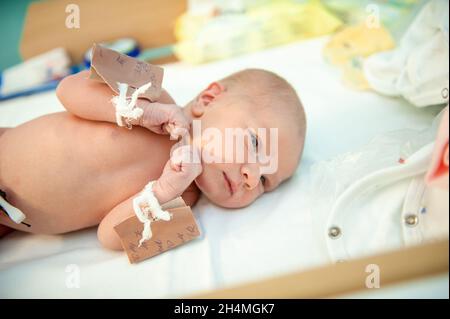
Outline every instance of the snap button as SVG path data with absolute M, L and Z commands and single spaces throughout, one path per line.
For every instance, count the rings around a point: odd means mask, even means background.
M 448 88 L 444 88 L 443 90 L 442 88 L 441 94 L 443 99 L 446 100 L 449 98 L 449 90 Z
M 416 226 L 418 224 L 419 220 L 417 216 L 412 214 L 410 215 L 405 216 L 405 220 L 404 220 L 406 225 L 412 227 Z
M 328 232 L 328 236 L 332 239 L 337 239 L 341 234 L 341 229 L 339 227 L 333 226 L 334 227 L 330 227 Z

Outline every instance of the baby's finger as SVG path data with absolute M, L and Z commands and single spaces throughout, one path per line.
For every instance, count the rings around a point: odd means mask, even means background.
M 178 140 L 181 138 L 182 138 L 188 134 L 188 130 L 186 128 L 180 127 L 174 127 L 170 129 L 170 139 L 173 140 Z
M 170 139 L 173 140 L 178 140 L 183 137 L 187 133 L 185 129 L 184 128 L 176 127 L 175 124 L 171 123 L 169 123 L 164 125 L 164 133 L 169 133 L 170 135 Z
M 185 145 L 177 148 L 173 150 L 170 161 L 173 169 L 177 171 L 182 171 L 189 174 L 196 174 L 201 166 L 200 156 L 199 152 L 197 148 L 190 145 Z
M 178 147 L 177 148 L 173 150 L 172 154 L 170 159 L 172 163 L 177 164 L 185 163 L 191 161 L 191 156 L 190 145 L 186 145 Z
M 159 125 L 162 125 L 163 134 L 170 134 L 171 140 L 177 140 L 183 137 L 188 134 L 190 127 L 189 119 L 184 115 L 180 107 L 173 105 L 171 106 L 166 106 L 166 108 L 160 119 L 163 122 Z
M 172 161 L 172 160 L 169 161 L 171 169 L 176 172 L 180 172 L 181 170 L 181 163 Z
M 189 145 L 183 145 L 185 146 L 180 146 L 174 149 L 173 150 L 170 159 L 170 164 L 173 170 L 178 171 L 176 172 L 181 171 L 182 166 L 183 162 L 189 161 Z
M 170 123 L 167 123 L 163 125 L 163 134 L 170 134 L 172 139 L 172 132 L 174 129 L 174 125 Z
M 189 130 L 191 126 L 191 122 L 181 111 L 176 117 L 174 121 L 175 126 L 181 128 L 186 129 L 184 130 Z
M 189 160 L 183 161 L 182 160 L 181 167 L 181 171 L 185 172 L 186 173 L 191 177 L 195 177 L 199 175 L 202 171 L 201 159 L 200 154 L 200 150 L 196 147 L 192 145 L 189 145 Z

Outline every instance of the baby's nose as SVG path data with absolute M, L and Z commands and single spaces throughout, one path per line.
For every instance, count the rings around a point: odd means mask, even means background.
M 256 164 L 250 164 L 248 165 L 243 165 L 241 169 L 241 173 L 243 178 L 244 186 L 246 189 L 251 190 L 258 186 L 260 178 L 259 174 L 259 170 Z

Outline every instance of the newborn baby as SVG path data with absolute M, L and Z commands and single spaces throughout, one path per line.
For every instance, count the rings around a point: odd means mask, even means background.
M 154 181 L 153 192 L 160 205 L 181 195 L 187 205 L 194 205 L 201 192 L 215 204 L 230 208 L 245 207 L 266 192 L 272 191 L 293 174 L 300 160 L 304 144 L 306 125 L 305 116 L 300 100 L 292 87 L 283 79 L 267 70 L 248 69 L 211 84 L 182 109 L 177 105 L 165 90 L 156 104 L 141 98 L 136 105 L 144 111 L 142 117 L 132 123 L 133 129 L 129 130 L 116 124 L 115 110 L 111 102 L 113 93 L 106 84 L 89 80 L 87 70 L 65 78 L 58 87 L 56 94 L 67 111 L 43 116 L 11 129 L 0 129 L 0 194 L 8 203 L 22 211 L 27 216 L 21 224 L 16 223 L 0 210 L 0 237 L 11 229 L 34 233 L 60 234 L 98 225 L 98 238 L 104 247 L 118 250 L 123 249 L 113 227 L 134 214 L 132 203 L 149 181 Z M 235 159 L 235 149 L 225 147 L 208 147 L 208 138 L 194 133 L 196 121 L 201 127 L 201 133 L 213 128 L 216 133 L 225 135 L 228 128 L 240 128 L 249 132 L 249 137 L 244 142 L 243 146 L 257 155 L 263 144 L 265 149 L 276 148 L 277 170 L 265 172 L 260 161 L 253 161 L 247 156 L 239 161 Z M 174 148 L 176 141 L 167 137 L 167 127 L 186 130 L 185 138 L 190 154 L 200 154 L 201 162 L 187 161 L 185 155 L 171 157 L 171 149 L 175 149 L 174 154 L 186 147 Z M 273 131 L 264 138 L 257 135 L 260 128 L 277 128 L 277 139 L 269 138 Z M 223 159 L 220 161 L 204 161 L 205 156 Z

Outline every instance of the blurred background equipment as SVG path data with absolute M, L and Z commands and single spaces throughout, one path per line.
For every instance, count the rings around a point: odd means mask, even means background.
M 240 0 L 230 1 L 208 0 L 191 0 L 189 4 L 188 11 L 178 18 L 175 31 L 177 42 L 175 53 L 180 60 L 192 63 L 199 63 L 222 59 L 298 40 L 315 37 L 331 33 L 343 24 L 340 20 L 332 14 L 317 0 L 304 1 L 284 0 Z
M 67 5 L 74 3 L 69 0 L 48 0 L 46 1 L 34 2 L 29 5 L 24 23 L 20 48 L 20 52 L 23 59 L 27 59 L 56 47 L 64 47 L 75 64 L 82 62 L 86 52 L 95 43 L 110 42 L 125 38 L 134 38 L 141 48 L 156 48 L 174 43 L 173 26 L 176 18 L 186 10 L 186 0 L 173 0 L 169 2 L 162 0 L 129 0 L 125 1 L 115 0 L 78 0 L 75 4 L 79 7 L 80 19 L 80 28 L 66 28 L 66 18 L 70 14 L 66 12 Z
M 449 64 L 449 2 L 445 0 L 432 0 L 426 1 L 418 0 L 378 1 L 339 1 L 323 0 L 325 4 L 347 24 L 331 37 L 324 49 L 324 56 L 326 60 L 340 69 L 344 83 L 351 88 L 362 90 L 371 89 L 381 94 L 391 96 L 402 96 L 412 104 L 420 107 L 445 104 L 449 101 L 442 95 L 442 91 L 448 90 Z
M 48 0 L 44 1 L 18 0 L 15 4 L 0 2 L 0 23 L 4 30 L 14 30 L 7 36 L 0 36 L 6 44 L 0 52 L 0 64 L 3 71 L 21 60 L 13 56 L 18 47 L 23 61 L 62 47 L 72 62 L 72 73 L 89 66 L 92 43 L 100 43 L 120 52 L 154 64 L 172 62 L 178 59 L 187 63 L 196 64 L 225 59 L 293 42 L 330 34 L 330 39 L 323 51 L 324 58 L 340 70 L 344 84 L 354 89 L 363 90 L 373 89 L 374 80 L 370 85 L 363 70 L 366 59 L 372 55 L 394 49 L 420 11 L 429 0 L 211 0 L 131 0 L 124 2 L 117 0 L 80 0 L 76 2 L 80 16 L 80 28 L 67 27 L 68 6 L 73 5 L 71 0 Z M 4 75 L 2 98 L 14 96 L 10 94 L 6 96 L 3 90 L 8 86 Z M 18 36 L 22 33 L 20 45 L 10 39 Z M 36 88 L 25 92 L 39 92 Z
M 384 0 L 322 0 L 321 2 L 332 12 L 345 22 L 348 25 L 355 25 L 363 23 L 369 23 L 374 26 L 379 23 L 388 29 L 393 35 L 395 39 L 399 39 L 420 9 L 428 0 L 392 0 L 388 1 Z
M 101 43 L 97 43 L 100 45 L 126 55 L 133 57 L 137 57 L 140 53 L 140 49 L 137 43 L 134 39 L 130 38 L 124 38 L 113 42 Z M 92 52 L 93 48 L 90 48 L 84 56 L 84 64 L 86 68 L 90 67 L 92 56 Z
M 375 28 L 369 28 L 365 22 L 360 24 L 347 26 L 333 36 L 323 50 L 324 56 L 327 61 L 337 66 L 341 69 L 344 83 L 350 87 L 357 89 L 369 89 L 370 86 L 364 76 L 362 69 L 362 65 L 365 58 L 375 53 L 382 51 L 390 50 L 395 47 L 395 43 L 389 31 L 381 25 Z
M 6 99 L 15 97 L 44 91 L 56 88 L 57 83 L 64 77 L 72 73 L 71 65 L 71 61 L 65 49 L 63 48 L 57 48 L 32 58 L 22 63 L 6 69 L 4 72 L 0 73 L 0 101 Z
M 173 30 L 176 18 L 184 12 L 187 4 L 185 0 L 172 0 L 168 3 L 162 0 L 130 0 L 126 2 L 115 0 L 79 0 L 74 3 L 68 0 L 49 0 L 45 1 L 27 0 L 20 0 L 12 2 L 0 1 L 0 27 L 8 31 L 0 35 L 3 45 L 0 55 L 0 100 L 31 94 L 54 89 L 62 77 L 88 67 L 90 63 L 90 49 L 94 43 L 101 43 L 125 54 L 142 59 L 150 59 L 154 64 L 174 61 L 172 46 L 175 41 Z M 79 20 L 79 28 L 72 28 L 66 24 L 71 11 L 67 9 L 74 5 L 78 6 Z

